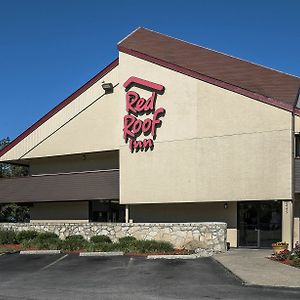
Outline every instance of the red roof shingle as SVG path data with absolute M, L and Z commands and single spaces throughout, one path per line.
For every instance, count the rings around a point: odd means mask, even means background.
M 186 74 L 231 90 L 250 97 L 289 110 L 293 110 L 300 85 L 300 78 L 258 65 L 211 50 L 160 34 L 143 28 L 139 28 L 118 44 L 119 50 L 132 55 L 164 66 Z

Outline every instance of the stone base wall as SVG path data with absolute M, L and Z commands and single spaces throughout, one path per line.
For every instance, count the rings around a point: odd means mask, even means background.
M 214 222 L 196 223 L 88 223 L 84 224 L 68 223 L 39 223 L 0 223 L 0 229 L 7 229 L 16 231 L 29 230 L 34 230 L 40 232 L 55 232 L 61 239 L 65 239 L 67 236 L 79 234 L 89 240 L 93 235 L 107 235 L 115 242 L 120 238 L 126 236 L 132 236 L 142 240 L 162 240 L 171 242 L 175 247 L 180 248 L 187 243 L 193 240 L 200 241 L 207 245 L 207 247 L 217 251 L 226 251 L 226 246 L 227 224 L 225 223 Z

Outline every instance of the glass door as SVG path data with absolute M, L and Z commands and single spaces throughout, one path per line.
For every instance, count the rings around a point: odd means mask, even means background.
M 238 205 L 238 225 L 239 235 L 238 233 L 239 246 L 245 247 L 262 248 L 270 248 L 272 243 L 281 240 L 281 213 L 281 201 L 252 201 L 250 202 L 240 202 Z

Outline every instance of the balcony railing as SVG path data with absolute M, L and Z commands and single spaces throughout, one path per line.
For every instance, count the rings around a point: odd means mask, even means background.
M 119 199 L 119 170 L 113 169 L 115 170 L 107 170 L 65 173 L 33 176 L 5 179 L 0 179 L 0 203 L 26 203 L 52 201 L 75 201 L 86 200 Z

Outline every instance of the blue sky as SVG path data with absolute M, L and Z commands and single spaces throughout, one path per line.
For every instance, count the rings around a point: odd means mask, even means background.
M 300 1 L 294 0 L 276 1 L 278 0 L 224 1 L 179 0 L 155 1 L 129 0 L 125 1 L 63 0 L 25 0 L 0 0 L 0 85 L 1 89 L 0 100 L 1 115 L 0 120 L 0 139 L 8 136 L 12 139 L 22 132 L 116 58 L 118 54 L 115 44 L 135 29 L 141 26 L 178 38 L 295 75 L 300 77 Z

